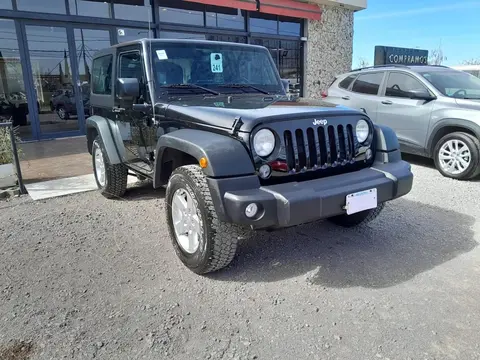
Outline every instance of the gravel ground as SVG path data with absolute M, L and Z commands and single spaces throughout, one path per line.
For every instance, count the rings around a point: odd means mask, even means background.
M 228 269 L 202 278 L 186 270 L 175 256 L 168 237 L 163 212 L 163 191 L 151 191 L 149 187 L 131 189 L 122 201 L 107 200 L 94 192 L 36 202 L 23 198 L 0 202 L 0 356 L 2 360 L 25 359 L 345 359 L 480 359 L 479 329 L 480 325 L 480 259 L 479 182 L 460 182 L 444 178 L 429 166 L 416 163 L 414 188 L 409 195 L 388 204 L 381 216 L 363 230 L 344 230 L 324 222 L 273 233 L 260 233 L 240 246 L 238 256 Z

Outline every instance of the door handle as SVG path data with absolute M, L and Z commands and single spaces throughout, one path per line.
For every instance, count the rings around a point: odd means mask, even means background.
M 392 101 L 388 100 L 384 100 L 383 99 L 382 104 L 388 105 L 392 105 L 394 103 Z
M 346 100 L 350 100 L 350 97 L 348 96 L 343 96 L 342 99 Z

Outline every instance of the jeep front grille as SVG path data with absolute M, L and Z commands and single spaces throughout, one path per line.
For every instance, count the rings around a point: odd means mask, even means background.
M 287 165 L 289 172 L 298 172 L 304 170 L 341 166 L 355 162 L 355 148 L 353 128 L 351 124 L 335 126 L 331 125 L 323 127 L 291 130 L 287 130 L 283 132 Z

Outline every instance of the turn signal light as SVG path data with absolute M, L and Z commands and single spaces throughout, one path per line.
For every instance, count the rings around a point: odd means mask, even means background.
M 203 158 L 200 158 L 199 163 L 200 167 L 204 169 L 208 166 L 208 161 L 205 157 L 201 157 Z

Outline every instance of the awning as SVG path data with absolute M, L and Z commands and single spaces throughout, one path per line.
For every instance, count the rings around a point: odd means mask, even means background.
M 239 9 L 243 10 L 256 11 L 257 9 L 257 4 L 256 0 L 184 0 L 188 2 L 198 3 L 206 5 L 214 5 L 219 6 Z
M 321 20 L 321 10 L 319 6 L 314 4 L 310 4 L 302 2 L 291 0 L 260 0 L 260 12 L 283 16 L 301 18 L 315 20 Z

